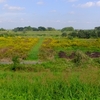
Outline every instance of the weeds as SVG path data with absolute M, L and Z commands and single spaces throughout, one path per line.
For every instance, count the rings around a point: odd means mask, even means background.
M 85 83 L 81 80 L 80 79 L 78 75 L 77 77 L 77 71 L 76 73 L 72 71 L 67 73 L 67 74 L 69 74 L 69 77 L 65 75 L 66 73 L 55 73 L 50 72 L 36 73 L 20 73 L 4 72 L 0 72 L 0 100 L 5 100 L 3 99 L 12 100 L 47 100 L 99 100 L 100 98 L 100 89 L 99 91 L 100 86 L 100 80 L 99 76 L 95 81 L 99 83 L 99 84 L 91 83 L 88 82 L 88 81 Z M 79 75 L 81 75 L 84 73 L 82 72 L 81 71 Z M 98 74 L 95 74 L 93 73 L 96 78 L 96 76 Z M 88 78 L 88 76 L 87 72 L 86 74 Z M 91 80 L 91 76 L 90 78 L 88 80 Z M 20 81 L 20 85 L 19 83 Z M 91 74 L 92 76 L 92 73 Z
M 16 71 L 16 70 L 18 67 L 20 63 L 19 57 L 18 56 L 14 56 L 12 59 L 13 64 L 11 69 L 15 71 Z
M 89 60 L 89 58 L 86 54 L 79 50 L 78 49 L 75 53 L 75 58 L 73 60 L 74 63 L 78 65 L 81 65 L 87 63 Z

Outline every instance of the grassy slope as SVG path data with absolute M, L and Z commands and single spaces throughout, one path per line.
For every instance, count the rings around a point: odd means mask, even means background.
M 44 39 L 45 38 L 40 38 L 38 42 L 31 50 L 28 55 L 27 60 L 38 60 L 38 57 L 39 49 Z

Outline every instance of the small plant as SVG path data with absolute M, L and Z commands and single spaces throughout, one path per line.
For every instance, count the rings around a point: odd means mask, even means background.
M 20 63 L 19 58 L 18 56 L 14 56 L 12 59 L 13 63 L 12 70 L 16 71 L 16 70 L 18 67 Z
M 75 53 L 75 59 L 74 57 L 73 62 L 79 65 L 82 64 L 86 63 L 89 59 L 89 58 L 86 54 L 81 51 L 77 50 Z

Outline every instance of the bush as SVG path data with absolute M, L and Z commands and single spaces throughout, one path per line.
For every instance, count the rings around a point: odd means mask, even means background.
M 77 50 L 75 53 L 75 59 L 74 57 L 73 62 L 79 65 L 82 64 L 86 64 L 84 63 L 88 62 L 89 58 L 86 54 L 81 51 Z
M 69 36 L 76 37 L 77 37 L 77 32 L 73 31 L 73 32 L 69 34 Z
M 20 63 L 19 58 L 18 56 L 14 56 L 12 59 L 13 64 L 12 69 L 12 71 L 13 69 L 15 72 L 18 67 Z
M 72 40 L 74 38 L 72 36 L 68 36 L 68 39 Z
M 40 49 L 39 58 L 41 60 L 53 60 L 54 58 L 55 53 L 54 50 L 53 50 L 50 48 L 42 48 Z
M 62 34 L 62 37 L 66 37 L 67 35 L 66 31 L 65 33 L 64 31 Z

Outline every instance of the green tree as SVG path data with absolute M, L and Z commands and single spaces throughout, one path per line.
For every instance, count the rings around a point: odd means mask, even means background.
M 6 29 L 2 28 L 0 28 L 0 31 L 6 31 Z
M 42 26 L 41 26 L 37 28 L 39 29 L 37 30 L 42 31 L 46 31 L 46 28 Z
M 27 31 L 32 31 L 32 27 L 30 26 L 28 26 L 23 28 Z
M 81 38 L 86 38 L 86 35 L 84 30 L 79 30 L 78 33 L 78 37 Z
M 96 27 L 95 26 L 95 30 L 100 30 L 100 26 Z
M 56 29 L 51 27 L 47 27 L 47 30 L 50 31 L 55 31 Z
M 76 37 L 77 37 L 77 32 L 73 31 L 73 32 L 69 34 L 69 36 Z
M 74 31 L 74 28 L 72 27 L 65 27 L 61 29 L 62 32 L 67 31 Z
M 34 27 L 31 29 L 34 31 L 38 31 L 38 29 Z
M 18 28 L 14 28 L 13 31 L 17 32 L 18 31 L 23 31 L 25 29 L 22 27 L 16 27 Z
M 97 34 L 99 38 L 100 36 L 100 31 L 97 31 Z

